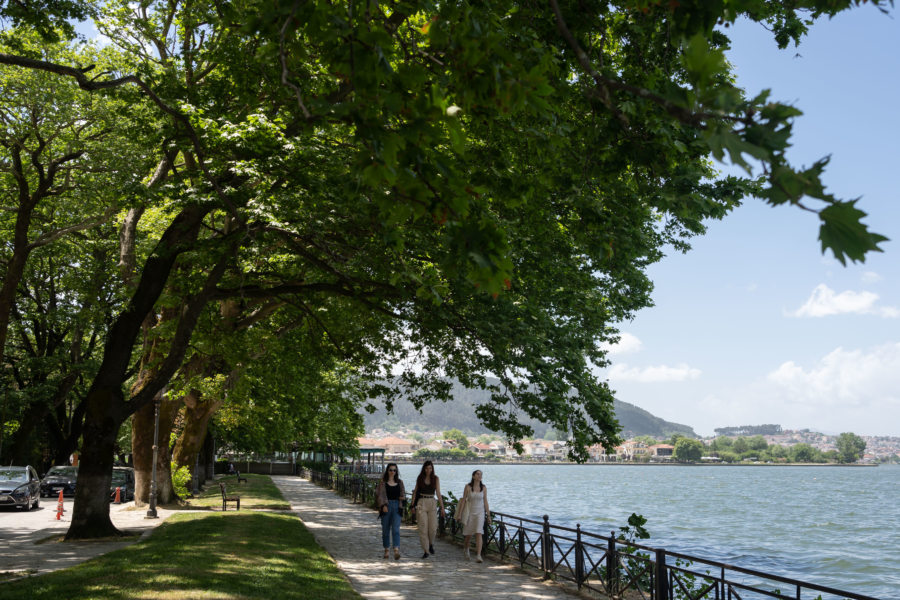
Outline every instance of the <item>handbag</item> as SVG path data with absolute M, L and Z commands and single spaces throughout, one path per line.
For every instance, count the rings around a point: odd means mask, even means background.
M 468 521 L 470 510 L 470 502 L 466 498 L 466 492 L 464 492 L 464 498 L 465 502 L 460 501 L 457 505 L 454 517 L 457 522 L 464 524 Z

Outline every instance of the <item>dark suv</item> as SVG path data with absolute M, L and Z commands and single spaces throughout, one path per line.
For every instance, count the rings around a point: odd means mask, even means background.
M 78 468 L 74 466 L 54 466 L 46 473 L 40 487 L 40 492 L 41 496 L 57 496 L 61 490 L 65 496 L 74 496 L 78 473 Z
M 32 466 L 10 466 L 8 467 L 0 467 L 0 507 L 9 506 L 21 507 L 26 511 L 32 508 L 38 508 L 40 500 L 40 479 Z
M 110 501 L 115 501 L 116 487 L 120 488 L 120 502 L 125 502 L 134 500 L 135 488 L 135 477 L 133 468 L 121 467 L 113 467 L 110 491 Z

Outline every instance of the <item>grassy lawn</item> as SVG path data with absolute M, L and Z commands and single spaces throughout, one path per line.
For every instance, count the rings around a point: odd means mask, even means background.
M 237 483 L 236 476 L 224 476 L 211 483 L 207 483 L 205 490 L 201 492 L 198 498 L 189 499 L 190 506 L 199 508 L 206 507 L 220 509 L 222 504 L 221 493 L 218 482 L 225 483 L 228 496 L 237 495 L 241 497 L 241 510 L 248 509 L 278 509 L 289 510 L 290 506 L 284 498 L 269 476 L 249 474 L 241 477 L 246 477 L 247 482 Z M 229 510 L 233 510 L 233 503 L 229 503 Z
M 4 600 L 58 599 L 222 599 L 285 598 L 333 600 L 358 600 L 362 598 L 350 586 L 331 558 L 314 540 L 311 534 L 295 516 L 243 510 L 239 512 L 187 512 L 173 515 L 146 540 L 91 560 L 72 568 L 14 582 L 3 582 L 0 594 Z

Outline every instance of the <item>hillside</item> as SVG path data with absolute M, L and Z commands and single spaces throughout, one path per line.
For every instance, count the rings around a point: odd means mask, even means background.
M 391 415 L 387 414 L 380 399 L 372 402 L 378 409 L 373 414 L 364 413 L 366 430 L 370 431 L 377 428 L 394 431 L 405 427 L 419 431 L 441 431 L 453 428 L 459 429 L 469 435 L 477 435 L 491 432 L 480 423 L 474 411 L 474 406 L 488 401 L 490 393 L 480 390 L 470 390 L 456 384 L 453 390 L 453 399 L 445 403 L 433 402 L 425 405 L 420 414 L 407 400 L 401 400 L 394 403 L 394 409 Z M 642 435 L 648 435 L 656 437 L 667 437 L 674 433 L 679 433 L 692 437 L 698 437 L 690 426 L 669 422 L 653 415 L 647 411 L 628 403 L 616 401 L 614 407 L 616 416 L 623 428 L 622 435 L 627 438 Z M 530 418 L 524 421 L 534 429 L 536 437 L 549 437 L 550 427 Z

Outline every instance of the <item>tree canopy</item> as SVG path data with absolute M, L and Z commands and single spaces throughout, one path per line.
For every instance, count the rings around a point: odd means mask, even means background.
M 569 436 L 572 456 L 584 459 L 587 445 L 618 442 L 612 389 L 593 372 L 607 363 L 604 343 L 617 341 L 617 325 L 652 303 L 646 269 L 670 247 L 684 251 L 707 219 L 721 218 L 748 196 L 809 211 L 820 221 L 820 246 L 841 261 L 860 261 L 886 239 L 866 227 L 856 202 L 829 195 L 822 180 L 827 157 L 806 168 L 791 165 L 786 156 L 798 108 L 737 88 L 725 56 L 728 24 L 745 17 L 769 27 L 780 47 L 798 41 L 815 18 L 834 15 L 857 2 L 734 0 L 716 3 L 682 3 L 657 0 L 449 3 L 426 0 L 397 2 L 165 1 L 87 3 L 65 0 L 25 9 L 18 3 L 0 4 L 11 25 L 0 39 L 5 86 L 29 77 L 53 78 L 63 86 L 40 102 L 44 111 L 75 95 L 88 109 L 114 110 L 113 123 L 90 134 L 115 138 L 83 156 L 94 169 L 116 164 L 114 184 L 104 177 L 84 178 L 84 194 L 62 190 L 69 205 L 91 197 L 103 214 L 116 214 L 118 240 L 98 225 L 89 235 L 118 246 L 117 275 L 101 275 L 110 263 L 90 265 L 116 301 L 83 331 L 102 330 L 90 370 L 83 373 L 83 459 L 70 538 L 109 534 L 108 505 L 90 489 L 107 489 L 118 428 L 172 385 L 203 424 L 220 406 L 251 444 L 269 427 L 249 406 L 264 406 L 286 434 L 302 431 L 303 415 L 339 415 L 307 430 L 326 437 L 366 394 L 387 399 L 411 395 L 417 405 L 449 395 L 449 380 L 491 391 L 491 401 L 476 409 L 484 425 L 516 441 L 532 433 L 518 415 L 540 420 Z M 72 42 L 69 19 L 91 15 L 106 44 Z M 12 136 L 3 165 L 6 184 L 23 186 L 14 166 L 21 137 Z M 719 177 L 710 157 L 745 166 L 747 177 Z M 3 361 L 14 368 L 23 355 L 4 344 Z M 9 118 L 26 127 L 24 108 L 16 104 Z M 2 260 L 12 265 L 15 243 L 4 243 Z M 86 117 L 72 117 L 76 133 Z M 73 231 L 63 226 L 54 242 Z
M 699 440 L 681 437 L 676 441 L 673 455 L 677 460 L 687 462 L 696 462 L 700 460 L 703 455 L 704 447 L 703 443 Z
M 851 463 L 859 461 L 863 456 L 867 444 L 861 437 L 851 432 L 844 432 L 839 435 L 836 441 L 839 462 L 844 463 Z

